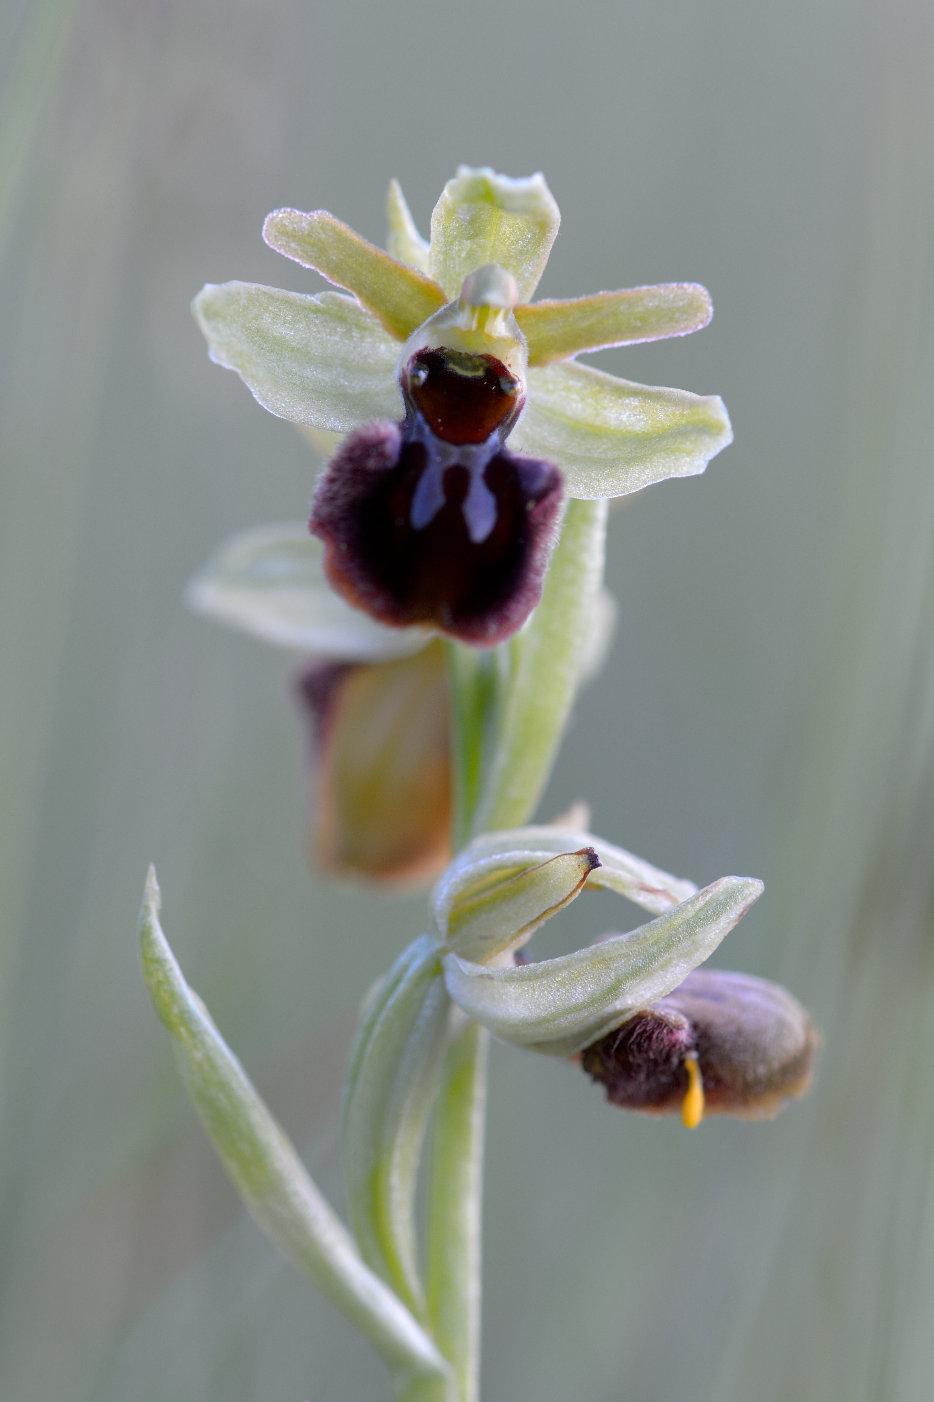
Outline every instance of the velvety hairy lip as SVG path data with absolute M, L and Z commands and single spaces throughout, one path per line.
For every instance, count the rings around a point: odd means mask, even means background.
M 755 976 L 720 970 L 696 969 L 670 994 L 632 1016 L 618 1028 L 584 1050 L 580 1057 L 584 1071 L 604 1085 L 609 1102 L 627 1108 L 653 1113 L 683 1111 L 692 1098 L 697 1100 L 699 1113 L 725 1113 L 747 1118 L 771 1118 L 789 1100 L 804 1094 L 811 1080 L 817 1034 L 804 1008 L 782 987 Z
M 512 454 L 494 434 L 483 447 L 440 445 L 428 429 L 413 437 L 412 428 L 381 422 L 365 426 L 347 438 L 320 479 L 312 507 L 310 528 L 326 545 L 325 569 L 332 585 L 354 604 L 392 626 L 428 625 L 475 645 L 494 645 L 518 629 L 539 600 L 562 500 L 562 474 L 549 463 Z

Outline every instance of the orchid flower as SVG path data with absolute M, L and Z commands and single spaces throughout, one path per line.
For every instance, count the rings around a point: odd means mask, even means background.
M 310 295 L 239 282 L 205 286 L 193 307 L 215 361 L 237 371 L 263 407 L 297 424 L 348 434 L 317 486 L 309 525 L 326 545 L 325 567 L 332 585 L 353 604 L 390 626 L 427 625 L 474 645 L 492 646 L 520 627 L 539 600 L 565 497 L 588 500 L 623 496 L 667 478 L 698 473 L 733 437 L 721 399 L 631 383 L 576 362 L 580 353 L 686 334 L 706 326 L 712 311 L 707 291 L 695 283 L 672 283 L 560 300 L 531 301 L 558 230 L 559 210 L 542 176 L 512 179 L 464 166 L 446 186 L 432 214 L 430 242 L 420 237 L 397 182 L 390 185 L 388 253 L 365 240 L 327 211 L 276 210 L 265 219 L 264 238 L 271 247 L 345 290 Z

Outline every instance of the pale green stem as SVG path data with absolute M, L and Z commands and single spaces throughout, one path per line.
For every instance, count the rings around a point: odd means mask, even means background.
M 450 689 L 455 806 L 453 844 L 455 852 L 469 839 L 483 780 L 485 750 L 489 742 L 492 716 L 495 711 L 500 649 L 482 652 L 450 640 L 447 644 Z
M 510 643 L 482 653 L 452 642 L 448 647 L 455 785 L 454 847 L 457 851 L 475 831 L 511 826 L 526 821 L 541 795 L 568 719 L 579 679 L 584 645 L 603 575 L 606 502 L 570 501 L 539 607 L 529 624 Z M 453 1383 L 438 1377 L 416 1379 L 400 1396 L 403 1402 L 477 1402 L 479 1366 L 482 1165 L 488 1034 L 472 1024 L 451 1040 L 436 1110 L 428 1220 L 427 1287 L 429 1322 L 440 1350 L 453 1369 Z
M 426 1285 L 429 1326 L 440 1351 L 452 1367 L 453 1377 L 415 1376 L 400 1393 L 400 1402 L 476 1402 L 478 1391 L 481 1297 L 482 1162 L 485 1127 L 487 1032 L 475 1024 L 453 1033 L 446 1056 L 435 1113 L 429 1198 Z M 483 653 L 453 642 L 448 644 L 455 788 L 454 848 L 464 844 L 471 832 L 483 782 L 485 753 L 492 735 L 504 649 Z
M 452 1037 L 445 1062 L 442 1091 L 436 1107 L 429 1198 L 427 1257 L 427 1288 L 428 1318 L 434 1339 L 453 1371 L 453 1381 L 436 1376 L 415 1378 L 400 1395 L 401 1402 L 478 1402 L 481 1300 L 482 1168 L 485 1128 L 486 1075 L 488 1035 L 478 1024 L 467 1024 Z

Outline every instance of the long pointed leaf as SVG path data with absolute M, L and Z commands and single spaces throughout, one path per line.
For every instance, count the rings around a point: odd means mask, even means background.
M 314 1281 L 320 1290 L 362 1331 L 396 1373 L 444 1372 L 445 1366 L 431 1338 L 392 1291 L 362 1261 L 352 1238 L 308 1175 L 295 1150 L 258 1095 L 241 1066 L 220 1035 L 205 1006 L 187 984 L 160 926 L 160 893 L 152 868 L 148 876 L 140 920 L 141 955 L 144 977 L 158 1015 L 171 1036 L 181 1074 L 206 1131 L 255 1220 L 275 1244 Z

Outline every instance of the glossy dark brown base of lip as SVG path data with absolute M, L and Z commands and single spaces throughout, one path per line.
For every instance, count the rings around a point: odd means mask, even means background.
M 412 526 L 413 500 L 423 473 L 438 466 L 432 455 L 441 451 L 423 425 L 417 439 L 406 435 L 403 425 L 381 422 L 365 425 L 346 439 L 320 479 L 312 507 L 309 529 L 325 543 L 325 568 L 330 582 L 348 601 L 390 626 L 428 626 L 476 646 L 494 646 L 519 628 L 539 601 L 548 560 L 555 539 L 562 499 L 562 478 L 553 464 L 516 455 L 494 443 L 479 470 L 496 506 L 491 529 L 482 541 L 472 541 L 464 505 L 477 458 L 460 463 L 445 444 L 442 503 L 425 525 Z

